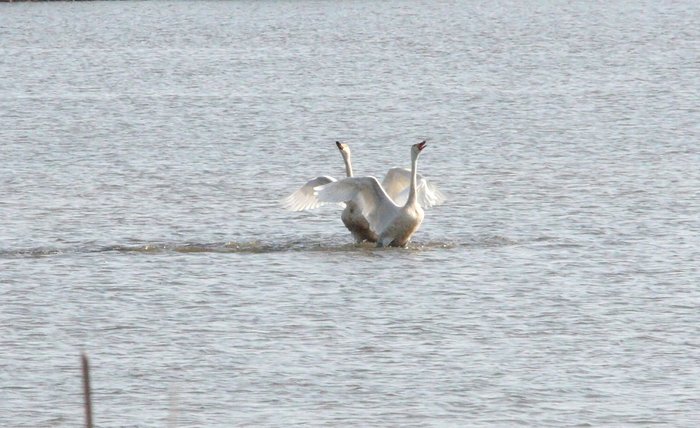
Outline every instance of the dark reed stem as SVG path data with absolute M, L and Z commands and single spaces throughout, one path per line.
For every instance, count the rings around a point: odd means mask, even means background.
M 91 399 L 90 377 L 89 372 L 89 366 L 87 357 L 85 353 L 81 353 L 82 366 L 83 388 L 84 397 L 85 417 L 85 424 L 86 428 L 93 428 L 92 408 Z

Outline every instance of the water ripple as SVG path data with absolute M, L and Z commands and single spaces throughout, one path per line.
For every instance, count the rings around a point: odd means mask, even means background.
M 408 247 L 400 249 L 394 248 L 378 248 L 373 244 L 369 243 L 357 244 L 329 244 L 325 241 L 320 241 L 297 239 L 279 242 L 252 241 L 242 242 L 201 243 L 185 242 L 150 242 L 94 246 L 88 245 L 77 245 L 57 247 L 46 247 L 42 246 L 33 248 L 5 249 L 0 250 L 0 258 L 32 258 L 109 252 L 120 253 L 160 254 L 165 253 L 220 253 L 247 254 L 289 252 L 355 252 L 378 251 L 427 251 L 445 249 L 453 249 L 463 247 L 482 248 L 516 245 L 523 242 L 499 236 L 477 238 L 463 242 L 439 241 L 413 242 Z

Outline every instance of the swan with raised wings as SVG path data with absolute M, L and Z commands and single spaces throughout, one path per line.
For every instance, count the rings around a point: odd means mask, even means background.
M 377 235 L 371 228 L 364 212 L 367 211 L 361 206 L 362 200 L 359 194 L 356 198 L 345 201 L 346 206 L 341 215 L 342 220 L 346 227 L 352 234 L 357 244 L 364 241 L 377 242 Z M 315 189 L 327 184 L 338 181 L 334 178 L 327 176 L 320 176 L 310 180 L 289 196 L 282 200 L 282 206 L 293 211 L 307 210 L 319 207 L 327 202 L 319 200 Z M 404 168 L 395 167 L 388 170 L 381 185 L 392 201 L 399 205 L 404 205 L 409 197 L 412 172 Z M 423 207 L 429 207 L 441 204 L 445 201 L 445 197 L 434 185 L 430 183 L 420 174 L 416 173 L 416 196 L 419 204 Z M 347 144 L 335 142 L 344 160 L 347 177 L 353 177 L 353 173 L 350 150 Z
M 298 211 L 316 208 L 324 203 L 317 199 L 314 188 L 336 181 L 333 177 L 325 176 L 320 176 L 310 180 L 300 188 L 282 201 L 282 205 L 289 210 Z M 340 201 L 345 203 L 345 208 L 341 215 L 341 219 L 346 227 L 351 233 L 357 243 L 362 243 L 363 241 L 376 242 L 377 236 L 370 228 L 367 220 L 362 214 L 362 209 L 358 206 L 356 201 L 350 199 L 345 201 Z M 349 146 L 336 140 L 336 145 L 340 152 L 344 161 L 347 177 L 353 177 L 353 172 L 351 158 L 351 152 Z
M 316 189 L 318 201 L 331 203 L 351 200 L 355 200 L 369 224 L 371 230 L 378 235 L 377 247 L 388 246 L 405 247 L 423 222 L 424 212 L 419 201 L 417 165 L 418 157 L 427 144 L 423 142 L 411 146 L 411 161 L 410 182 L 406 202 L 402 205 L 396 203 L 388 193 L 386 188 L 374 177 L 350 177 L 322 185 Z M 444 198 L 438 193 L 425 198 L 428 204 L 434 204 L 441 203 Z M 392 181 L 385 187 L 391 187 Z

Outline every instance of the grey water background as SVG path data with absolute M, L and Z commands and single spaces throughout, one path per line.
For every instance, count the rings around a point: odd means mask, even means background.
M 0 425 L 11 427 L 79 426 L 83 421 L 79 353 L 85 351 L 91 360 L 97 426 L 696 426 L 700 420 L 700 112 L 700 3 L 665 1 L 484 2 L 364 1 L 115 2 L 0 4 Z M 341 223 L 337 206 L 298 214 L 282 210 L 277 202 L 310 177 L 345 173 L 334 140 L 347 141 L 353 151 L 356 174 L 380 175 L 391 166 L 409 166 L 409 145 L 428 139 L 418 168 L 449 196 L 447 204 L 426 211 L 425 221 L 408 250 L 356 247 Z

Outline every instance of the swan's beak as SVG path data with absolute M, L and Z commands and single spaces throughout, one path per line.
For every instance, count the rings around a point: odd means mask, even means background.
M 344 148 L 344 144 L 343 144 L 338 141 L 336 141 L 336 144 L 339 150 L 343 150 Z
M 422 151 L 427 145 L 426 141 L 424 141 L 420 143 L 417 146 L 419 151 Z

